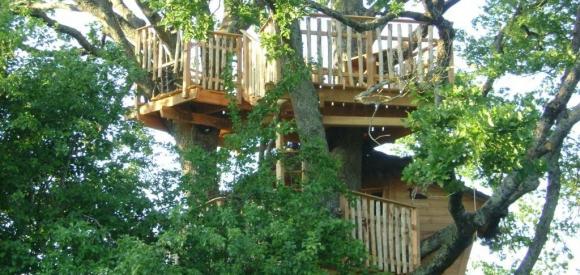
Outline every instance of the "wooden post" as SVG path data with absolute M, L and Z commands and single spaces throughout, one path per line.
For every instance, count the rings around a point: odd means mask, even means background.
M 184 98 L 188 97 L 189 88 L 191 80 L 190 61 L 190 57 L 191 43 L 188 41 L 185 45 L 183 56 L 184 57 L 183 72 L 182 96 Z
M 406 73 L 406 71 L 403 53 L 403 38 L 402 40 L 403 35 L 402 28 L 401 24 L 397 24 L 397 31 L 398 37 L 397 35 L 398 47 L 398 55 L 399 73 L 399 77 L 404 77 Z
M 285 175 L 284 166 L 282 160 L 280 160 L 280 159 L 276 161 L 276 178 L 277 182 L 282 184 L 283 186 L 285 183 Z M 276 137 L 275 144 L 278 153 L 282 153 L 284 145 L 283 146 L 284 139 L 282 135 L 280 133 L 276 133 Z
M 374 56 L 372 52 L 373 36 L 373 32 L 371 31 L 367 31 L 366 34 L 366 46 L 367 68 L 367 87 L 369 87 L 373 85 L 375 81 L 375 63 Z

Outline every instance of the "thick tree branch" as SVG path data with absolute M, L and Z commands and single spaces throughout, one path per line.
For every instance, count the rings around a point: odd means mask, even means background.
M 119 20 L 121 17 L 116 14 L 113 10 L 113 8 L 110 2 L 103 0 L 79 0 L 78 5 L 80 9 L 93 15 L 99 20 L 105 29 L 105 30 L 124 50 L 128 56 L 133 56 L 133 47 L 122 28 L 123 20 Z M 124 26 L 127 27 L 128 24 Z
M 39 9 L 31 9 L 30 14 L 33 17 L 38 18 L 45 22 L 49 26 L 53 28 L 58 32 L 68 35 L 73 38 L 78 42 L 80 46 L 92 55 L 99 56 L 100 49 L 91 44 L 85 36 L 81 32 L 74 28 L 66 25 L 61 24 L 57 21 L 49 17 L 46 13 Z
M 138 28 L 142 27 L 146 25 L 146 22 L 138 17 L 126 6 L 122 0 L 113 0 L 111 1 L 113 9 L 125 20 L 130 24 L 132 28 Z
M 359 22 L 350 18 L 342 13 L 329 8 L 314 1 L 308 0 L 307 3 L 310 7 L 326 15 L 335 19 L 359 32 L 369 31 L 384 26 L 391 21 L 397 18 L 401 17 L 405 17 L 413 19 L 419 21 L 427 22 L 427 23 L 432 21 L 432 19 L 422 14 L 417 12 L 405 11 L 398 14 L 392 13 L 387 13 L 385 16 L 379 17 L 371 21 L 365 22 Z
M 561 185 L 560 181 L 561 177 L 561 172 L 559 164 L 560 152 L 560 148 L 549 154 L 547 159 L 548 171 L 548 183 L 546 197 L 541 216 L 536 226 L 534 237 L 523 260 L 517 269 L 514 274 L 530 274 L 547 240 L 547 236 L 550 230 L 550 226 L 557 206 L 560 194 Z

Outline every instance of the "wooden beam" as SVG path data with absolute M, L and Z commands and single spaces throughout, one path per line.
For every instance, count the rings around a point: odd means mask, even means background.
M 163 122 L 163 121 L 160 117 L 155 114 L 149 114 L 147 115 L 140 115 L 132 117 L 133 118 L 141 122 L 147 127 L 162 131 L 169 132 L 168 129 Z
M 163 107 L 160 111 L 161 117 L 172 120 L 180 121 L 181 122 L 207 126 L 212 127 L 219 129 L 231 129 L 231 123 L 226 119 L 219 118 L 205 114 L 188 112 L 180 109 L 168 107 Z
M 143 115 L 159 111 L 164 107 L 170 107 L 189 102 L 197 102 L 221 106 L 228 106 L 229 100 L 225 93 L 222 91 L 215 91 L 202 89 L 198 87 L 190 87 L 191 91 L 184 97 L 179 93 L 173 93 L 172 95 L 146 103 L 139 107 L 139 114 Z M 244 102 L 238 106 L 244 110 L 248 110 L 252 107 L 248 103 Z
M 330 102 L 358 103 L 354 101 L 354 97 L 364 91 L 363 89 L 348 89 L 344 90 L 324 88 L 324 87 L 319 89 L 319 96 L 322 104 L 323 101 Z M 398 106 L 417 106 L 411 100 L 409 96 L 395 98 L 387 103 L 387 105 Z M 398 91 L 384 91 L 381 96 L 395 97 L 399 95 Z
M 323 116 L 323 124 L 326 126 L 368 126 L 372 122 L 372 126 L 378 127 L 385 126 L 395 126 L 402 127 L 404 126 L 402 118 L 392 117 L 378 117 L 372 118 L 372 121 L 370 117 L 365 117 L 343 116 Z

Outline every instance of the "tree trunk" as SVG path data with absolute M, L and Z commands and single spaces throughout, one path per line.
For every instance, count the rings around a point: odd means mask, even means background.
M 210 153 L 215 152 L 218 146 L 219 130 L 214 128 L 186 123 L 170 122 L 170 134 L 174 137 L 178 148 L 182 166 L 183 174 L 192 176 L 195 180 L 200 173 L 215 173 L 217 164 L 215 159 L 211 158 L 205 158 L 203 165 L 193 165 L 188 156 L 191 153 L 197 148 L 201 149 L 205 152 Z M 209 182 L 204 182 L 203 184 L 210 187 L 207 189 L 208 198 L 218 194 L 219 188 L 219 183 L 218 176 L 212 174 L 208 175 L 206 174 L 199 178 L 210 179 Z
M 353 190 L 357 191 L 361 189 L 362 185 L 362 153 L 363 141 L 362 137 L 364 130 L 363 128 L 333 128 L 328 131 L 329 149 L 332 155 L 341 162 L 341 168 L 340 172 L 341 178 L 346 184 L 349 190 Z

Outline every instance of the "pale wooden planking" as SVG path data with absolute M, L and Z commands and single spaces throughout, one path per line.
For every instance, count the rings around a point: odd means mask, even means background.
M 377 28 L 376 31 L 377 35 L 378 47 L 379 71 L 378 73 L 379 75 L 379 81 L 383 81 L 384 70 L 383 51 L 381 33 L 382 29 L 381 28 Z
M 382 208 L 382 203 L 379 201 L 375 201 L 375 207 L 376 218 L 375 222 L 376 226 L 375 232 L 376 232 L 377 254 L 378 266 L 381 270 L 384 268 L 383 253 L 383 241 L 382 234 L 384 230 L 382 230 L 382 217 L 383 215 L 381 214 Z
M 232 39 L 226 37 L 222 43 L 224 44 L 225 49 L 222 50 L 221 57 L 221 65 L 220 63 L 221 71 L 221 75 L 225 71 L 226 67 L 227 55 L 228 52 L 231 52 L 231 49 Z M 218 90 L 225 90 L 225 88 L 224 84 L 225 84 L 223 76 L 219 75 L 220 82 L 218 88 Z
M 362 40 L 362 34 L 359 32 L 357 32 L 357 42 L 358 62 L 358 81 L 357 85 L 358 87 L 362 87 L 364 86 L 363 75 L 364 71 L 363 66 L 364 65 L 362 49 L 363 45 Z
M 316 39 L 317 47 L 316 56 L 317 54 L 318 72 L 317 83 L 319 84 L 323 84 L 323 72 L 322 43 L 322 23 L 321 18 L 317 18 L 317 30 Z
M 328 71 L 327 69 L 328 75 L 328 80 L 327 84 L 331 85 L 332 88 L 335 83 L 334 84 L 333 73 L 333 55 L 332 51 L 333 47 L 332 36 L 332 22 L 333 21 L 330 20 L 326 21 L 327 25 L 327 65 Z
M 349 85 L 354 87 L 355 86 L 353 74 L 352 59 L 352 31 L 351 27 L 348 26 L 346 27 L 347 31 L 347 37 L 346 41 L 347 49 L 347 67 L 349 79 Z
M 394 78 L 393 54 L 392 34 L 393 32 L 392 28 L 392 24 L 388 24 L 387 27 L 388 31 L 387 42 L 387 49 L 388 47 L 387 53 L 388 73 L 390 79 Z M 390 83 L 389 86 L 391 88 L 393 87 Z
M 399 77 L 403 77 L 406 73 L 406 71 L 403 53 L 403 35 L 402 28 L 401 24 L 397 24 L 397 29 L 398 37 L 397 35 L 398 46 L 397 50 L 398 54 L 399 75 Z

